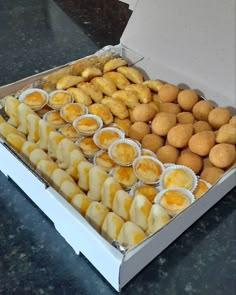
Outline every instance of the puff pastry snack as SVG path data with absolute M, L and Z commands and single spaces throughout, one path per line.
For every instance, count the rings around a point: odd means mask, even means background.
M 7 115 L 9 116 L 8 123 L 14 126 L 14 127 L 18 127 L 20 123 L 19 121 L 18 114 L 18 108 L 20 104 L 19 100 L 12 96 L 8 96 L 6 97 L 5 98 L 5 104 L 4 109 Z
M 111 243 L 112 241 L 117 240 L 119 234 L 121 229 L 124 224 L 124 222 L 122 218 L 115 213 L 113 212 L 109 212 L 106 216 L 102 225 L 101 230 L 101 235 L 107 240 Z

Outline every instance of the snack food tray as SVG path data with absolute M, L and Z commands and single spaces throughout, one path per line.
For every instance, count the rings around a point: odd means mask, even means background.
M 78 254 L 82 252 L 87 258 L 110 283 L 116 290 L 120 290 L 126 283 L 180 235 L 193 223 L 212 206 L 217 202 L 230 190 L 235 186 L 235 167 L 230 170 L 202 197 L 196 201 L 188 208 L 174 218 L 165 226 L 155 234 L 149 237 L 129 251 L 122 253 L 110 244 L 92 228 L 84 218 L 40 175 L 19 155 L 1 138 L 0 141 L 0 169 L 6 176 L 11 178 L 35 203 L 53 222 L 55 227 Z M 5 86 L 0 88 L 0 96 L 3 97 L 19 90 L 25 86 L 36 82 L 49 72 L 44 72 Z M 131 51 L 119 45 L 114 47 L 109 46 L 102 50 L 102 52 L 107 52 L 111 51 L 121 55 L 133 64 L 139 65 L 139 61 L 142 61 L 142 69 L 145 70 L 144 65 L 144 59 Z M 100 50 L 97 54 L 101 54 Z

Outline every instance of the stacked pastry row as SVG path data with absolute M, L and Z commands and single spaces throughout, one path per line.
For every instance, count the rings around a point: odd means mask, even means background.
M 0 117 L 0 133 L 12 147 L 32 165 L 53 187 L 85 217 L 91 225 L 109 241 L 117 240 L 122 245 L 128 248 L 138 243 L 146 237 L 146 235 L 151 234 L 160 228 L 169 221 L 170 217 L 166 211 L 158 204 L 153 205 L 147 198 L 140 194 L 134 197 L 124 190 L 119 182 L 100 167 L 94 165 L 85 159 L 80 149 L 73 142 L 66 138 L 56 131 L 52 130 L 50 125 L 29 110 L 30 114 L 25 117 L 21 117 L 19 121 L 18 130 L 13 126 Z M 40 141 L 36 142 L 32 141 L 32 130 L 34 127 L 30 118 L 33 117 L 39 119 L 38 128 L 41 136 Z M 26 129 L 24 133 L 20 131 L 24 120 Z
M 102 168 L 93 164 L 86 159 L 80 149 L 75 143 L 58 132 L 48 123 L 42 119 L 24 103 L 20 103 L 16 98 L 8 97 L 6 100 L 6 113 L 10 116 L 7 123 L 2 117 L 0 120 L 0 133 L 13 148 L 22 156 L 69 202 L 87 219 L 89 223 L 109 241 L 117 240 L 122 245 L 128 248 L 138 243 L 147 236 L 157 231 L 169 221 L 173 215 L 177 214 L 191 204 L 182 202 L 175 211 L 171 210 L 170 206 L 154 204 L 154 198 L 158 193 L 159 190 L 154 186 L 141 184 L 138 185 L 132 167 L 126 167 L 118 166 L 113 170 L 112 176 Z M 199 196 L 199 189 L 195 191 L 195 197 L 200 196 L 205 190 L 201 190 L 201 186 Z M 126 190 L 135 182 L 130 192 Z M 174 196 L 169 196 L 169 203 Z M 180 193 L 176 190 L 173 194 Z M 14 122 L 14 126 L 8 122 Z
M 142 147 L 153 151 L 162 163 L 174 163 L 187 166 L 209 183 L 214 184 L 235 162 L 236 124 L 236 117 L 231 115 L 229 109 L 224 107 L 216 107 L 212 102 L 201 99 L 195 91 L 189 89 L 183 90 L 174 85 L 156 80 L 145 80 L 140 70 L 127 66 L 127 62 L 121 58 L 115 58 L 100 64 L 84 63 L 76 65 L 73 70 L 60 70 L 51 74 L 44 79 L 44 90 L 48 91 L 47 104 L 37 112 L 41 115 L 46 112 L 45 120 L 62 127 L 59 132 L 74 139 L 84 134 L 84 129 L 87 129 L 86 139 L 81 140 L 81 145 L 85 147 L 85 153 L 92 155 L 99 149 L 94 142 L 91 134 L 101 127 L 94 121 L 89 128 L 75 124 L 63 126 L 67 123 L 71 124 L 76 116 L 90 114 L 101 117 L 103 126 L 113 125 L 122 129 L 129 138 L 139 141 Z M 40 105 L 35 105 L 36 100 L 28 99 L 24 102 L 37 109 Z M 218 157 L 219 153 L 223 157 Z M 72 113 L 72 104 L 74 109 Z

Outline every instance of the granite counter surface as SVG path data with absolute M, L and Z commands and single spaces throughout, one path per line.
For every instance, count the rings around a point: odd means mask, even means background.
M 6 1 L 0 0 L 0 85 L 6 84 L 35 73 L 54 67 L 90 54 L 108 44 L 117 44 L 131 13 L 127 5 L 116 0 L 77 0 L 43 0 L 39 1 L 31 0 L 16 0 Z M 83 255 L 77 256 L 71 248 L 55 229 L 53 224 L 17 186 L 0 172 L 0 294 L 6 295 L 37 294 L 117 294 L 114 290 L 86 259 Z M 219 202 L 155 259 L 140 273 L 124 287 L 121 294 L 148 294 L 177 295 L 192 294 L 207 295 L 236 294 L 236 236 L 235 232 L 236 210 L 236 187 Z

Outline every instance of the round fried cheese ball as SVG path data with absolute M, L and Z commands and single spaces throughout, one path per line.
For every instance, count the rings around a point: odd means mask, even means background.
M 236 144 L 236 123 L 235 125 L 231 124 L 226 124 L 222 126 L 221 126 L 216 135 L 216 142 L 219 143 L 223 143 Z
M 129 137 L 132 139 L 139 140 L 137 141 L 142 141 L 142 140 L 145 135 L 150 133 L 151 129 L 149 125 L 147 123 L 143 122 L 134 122 L 136 123 L 132 124 L 129 130 Z
M 211 102 L 203 100 L 197 102 L 194 106 L 192 110 L 193 114 L 197 120 L 206 121 L 208 121 L 208 117 L 209 113 L 213 110 L 214 107 Z
M 191 137 L 188 144 L 191 151 L 196 154 L 202 156 L 207 156 L 209 153 L 211 149 L 215 144 L 215 133 L 212 131 L 203 131 L 196 134 Z
M 195 91 L 186 89 L 187 90 L 182 90 L 178 95 L 177 99 L 178 103 L 181 107 L 183 110 L 187 111 L 191 111 L 194 106 L 198 101 L 198 96 L 196 92 Z
M 184 152 L 186 153 L 181 153 L 180 157 L 177 160 L 177 164 L 184 165 L 190 168 L 197 174 L 201 171 L 203 163 L 202 160 L 202 158 L 198 155 L 191 152 Z
M 218 108 L 215 108 L 209 113 L 208 118 L 208 122 L 214 127 L 212 128 L 218 129 L 222 126 L 228 123 L 231 117 L 230 112 L 227 108 L 221 107 L 216 107 Z
M 156 116 L 153 120 L 151 126 L 153 134 L 154 133 L 158 135 L 163 136 L 167 135 L 170 129 L 176 125 L 176 115 L 171 113 L 161 112 L 156 115 Z
M 187 146 L 190 139 L 193 133 L 193 125 L 191 124 L 179 124 L 170 129 L 167 135 L 167 139 L 169 144 L 177 148 L 183 148 Z
M 194 132 L 195 134 L 203 131 L 212 131 L 212 127 L 208 122 L 204 121 L 198 121 L 193 124 Z
M 181 112 L 177 114 L 177 122 L 181 124 L 193 124 L 195 122 L 195 118 L 191 112 Z
M 176 86 L 172 84 L 164 84 L 160 89 L 158 93 L 158 96 L 161 102 L 172 102 L 176 100 L 179 92 L 179 88 Z
M 167 102 L 165 103 L 160 103 L 159 107 L 160 111 L 161 112 L 165 112 L 170 113 L 177 114 L 181 112 L 181 109 L 179 105 L 175 103 Z
M 213 185 L 224 173 L 224 170 L 213 166 L 214 167 L 208 167 L 203 169 L 200 175 L 200 178 L 204 180 Z
M 160 136 L 156 134 L 147 134 L 143 137 L 142 142 L 142 148 L 145 148 L 150 150 L 154 152 L 155 153 L 164 143 L 164 139 Z
M 132 116 L 134 121 L 138 121 L 147 122 L 153 119 L 156 113 L 156 109 L 151 105 L 147 104 L 138 104 L 133 110 Z
M 170 145 L 166 145 L 161 147 L 160 147 L 156 153 L 158 159 L 163 163 L 176 163 L 177 160 L 179 156 L 179 150 L 176 148 Z
M 231 144 L 223 143 L 219 143 L 221 144 L 217 144 L 210 150 L 209 157 L 209 158 L 213 165 L 219 168 L 226 168 L 233 164 L 234 163 L 236 159 L 236 155 L 235 146 Z

